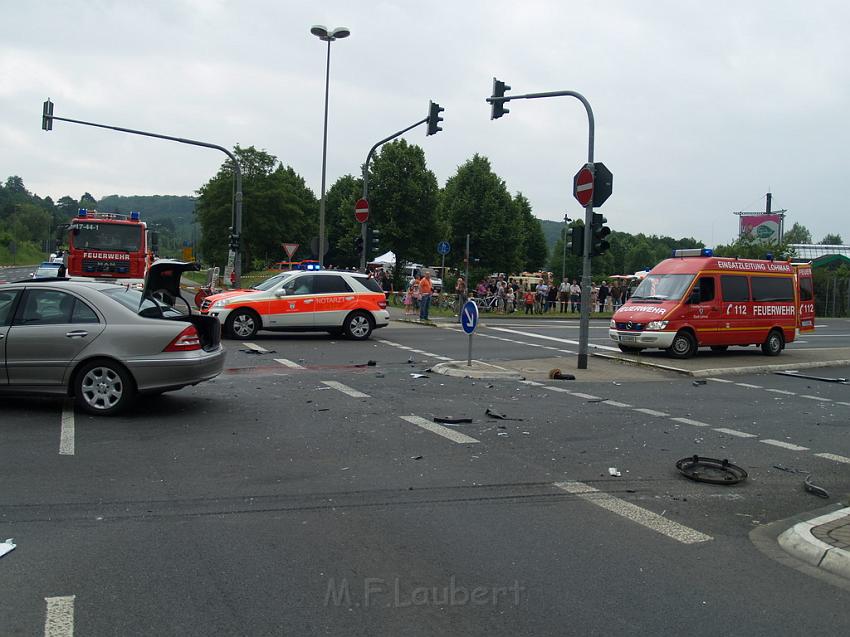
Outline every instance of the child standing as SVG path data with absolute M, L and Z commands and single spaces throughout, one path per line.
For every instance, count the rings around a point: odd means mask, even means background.
M 525 314 L 532 314 L 533 312 L 535 300 L 535 292 L 530 289 L 525 292 L 524 296 L 525 310 Z

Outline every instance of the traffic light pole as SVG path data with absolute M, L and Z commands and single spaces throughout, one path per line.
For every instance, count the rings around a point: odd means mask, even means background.
M 578 369 L 586 369 L 588 360 L 589 324 L 590 310 L 591 266 L 590 252 L 591 248 L 591 225 L 593 217 L 593 198 L 585 209 L 585 236 L 583 252 L 583 268 L 581 290 L 581 307 L 579 340 Z M 589 125 L 589 133 L 587 166 L 594 175 L 594 148 L 595 126 L 593 112 L 590 104 L 584 96 L 574 91 L 551 91 L 553 92 L 532 93 L 520 95 L 487 98 L 487 102 L 492 104 L 496 102 L 502 103 L 518 99 L 533 99 L 566 96 L 576 97 L 584 106 L 587 113 Z
M 126 128 L 95 123 L 52 115 L 52 103 L 50 103 L 50 114 L 43 116 L 50 120 L 50 126 L 47 130 L 52 130 L 52 120 L 62 121 L 150 137 L 191 145 L 215 149 L 225 153 L 233 163 L 236 185 L 232 223 L 233 233 L 241 238 L 242 220 L 242 175 L 237 159 L 230 151 L 223 147 L 215 144 Z M 241 247 L 237 245 L 235 250 L 231 250 L 230 254 L 233 259 L 233 264 L 235 276 L 235 286 L 239 288 L 241 276 Z
M 368 194 L 369 164 L 375 152 L 379 147 L 418 126 L 429 121 L 429 116 L 383 139 L 375 144 L 368 153 L 362 168 L 362 178 L 363 182 L 362 197 L 368 200 Z M 363 242 L 363 251 L 361 257 L 360 270 L 366 272 L 367 253 L 370 248 L 367 244 L 368 221 L 361 224 L 361 235 Z

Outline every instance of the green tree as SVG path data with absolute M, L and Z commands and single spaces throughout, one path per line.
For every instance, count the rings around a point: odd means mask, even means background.
M 507 189 L 504 181 L 492 172 L 489 160 L 485 157 L 475 154 L 472 158 L 459 167 L 457 173 L 448 180 L 441 197 L 441 218 L 447 229 L 450 242 L 455 246 L 465 246 L 466 234 L 470 234 L 470 257 L 478 260 L 480 266 L 490 270 L 509 273 L 518 271 L 522 267 L 521 242 L 517 241 L 517 213 L 515 204 Z M 463 250 L 453 251 L 455 264 L 460 265 L 463 258 Z
M 810 231 L 804 226 L 797 222 L 795 222 L 790 229 L 784 232 L 784 241 L 788 243 L 799 244 L 812 244 L 812 237 Z
M 342 267 L 359 267 L 360 263 L 359 255 L 355 252 L 354 240 L 361 234 L 361 224 L 354 219 L 354 207 L 357 200 L 362 194 L 362 178 L 356 178 L 351 175 L 345 175 L 337 180 L 326 193 L 326 225 L 330 250 L 326 259 L 327 263 Z
M 539 220 L 533 216 L 531 205 L 527 198 L 518 192 L 513 199 L 514 206 L 517 213 L 517 226 L 519 231 L 515 234 L 520 244 L 521 269 L 527 271 L 537 271 L 544 266 L 547 260 L 548 250 L 545 236 Z
M 82 196 L 79 201 L 79 208 L 84 208 L 90 210 L 96 209 L 98 204 L 97 200 L 89 193 L 85 192 Z
M 775 257 L 790 257 L 795 254 L 794 250 L 790 246 L 787 240 L 780 242 L 776 241 L 760 242 L 750 237 L 746 236 L 740 238 L 728 245 L 719 245 L 713 250 L 716 256 L 747 258 L 754 259 L 764 259 L 766 255 L 771 254 Z
M 437 221 L 438 187 L 434 173 L 427 168 L 424 153 L 421 147 L 409 144 L 401 139 L 384 145 L 370 166 L 369 196 L 370 206 L 370 222 L 380 231 L 380 249 L 392 250 L 395 254 L 397 265 L 406 262 L 421 262 L 427 265 L 434 257 L 436 244 L 440 235 Z M 396 286 L 400 285 L 402 278 L 402 267 L 395 267 Z
M 838 234 L 827 234 L 819 242 L 820 245 L 843 245 L 842 237 Z

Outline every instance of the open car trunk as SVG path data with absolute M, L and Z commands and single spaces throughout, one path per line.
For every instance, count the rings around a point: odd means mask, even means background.
M 221 338 L 221 325 L 218 319 L 214 317 L 192 314 L 194 315 L 166 316 L 162 317 L 168 320 L 184 321 L 194 325 L 199 335 L 203 349 L 209 351 L 216 349 L 220 346 Z

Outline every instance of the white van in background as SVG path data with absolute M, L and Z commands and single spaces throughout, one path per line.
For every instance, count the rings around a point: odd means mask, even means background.
M 417 275 L 422 276 L 428 271 L 430 274 L 434 293 L 442 293 L 443 289 L 443 282 L 434 269 L 423 265 L 414 263 L 412 264 L 407 264 L 404 271 L 405 281 L 409 281 Z

